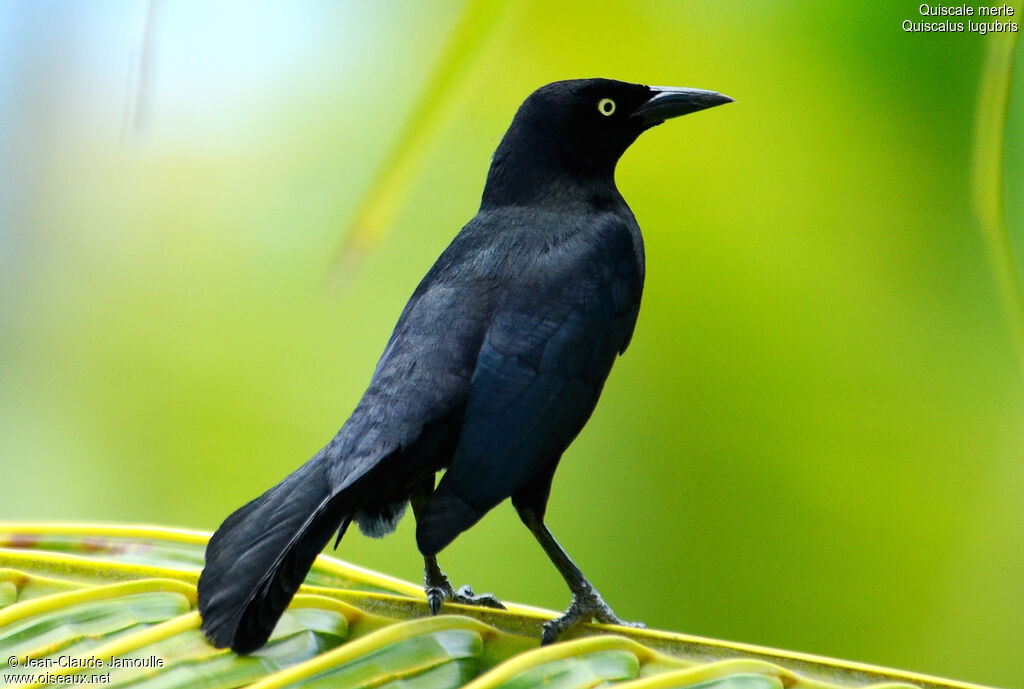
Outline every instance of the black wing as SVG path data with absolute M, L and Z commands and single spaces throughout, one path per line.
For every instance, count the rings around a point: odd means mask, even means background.
M 559 241 L 537 256 L 499 302 L 478 356 L 455 457 L 417 525 L 418 545 L 425 555 L 436 553 L 498 503 L 541 481 L 544 485 L 542 500 L 546 500 L 546 485 L 560 457 L 590 417 L 615 357 L 627 347 L 638 314 L 643 278 L 643 256 L 637 227 L 617 219 Z

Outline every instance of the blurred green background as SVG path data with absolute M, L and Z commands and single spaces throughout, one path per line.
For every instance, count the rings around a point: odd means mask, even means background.
M 455 0 L 268 3 L 2 1 L 0 15 L 0 519 L 145 522 L 208 529 L 305 460 L 332 436 L 358 399 L 405 300 L 437 255 L 476 208 L 489 158 L 518 104 L 534 87 L 559 78 L 598 76 L 720 90 L 739 102 L 667 124 L 643 136 L 619 163 L 618 183 L 645 231 L 648 261 L 647 291 L 633 345 L 614 370 L 593 419 L 561 463 L 548 513 L 550 526 L 620 615 L 660 628 L 848 658 L 1009 687 L 1024 686 L 1024 388 L 971 200 L 971 145 L 984 51 L 993 36 L 904 33 L 899 23 L 921 18 L 914 2 L 564 0 L 558 3 L 514 2 L 473 28 L 481 41 L 465 50 L 440 102 L 389 229 L 344 282 L 331 278 L 347 228 L 421 100 L 465 5 Z M 453 581 L 515 601 L 561 609 L 569 602 L 563 582 L 506 503 L 441 554 Z M 411 580 L 422 576 L 410 517 L 384 542 L 349 534 L 338 551 L 341 558 Z M 1024 106 L 1019 88 L 1011 97 L 1007 165 L 1011 229 L 1023 236 Z

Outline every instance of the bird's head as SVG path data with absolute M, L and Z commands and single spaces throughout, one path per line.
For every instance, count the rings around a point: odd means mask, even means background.
M 642 132 L 669 119 L 729 102 L 734 99 L 717 92 L 690 88 L 660 87 L 596 78 L 554 82 L 537 89 L 521 105 L 495 153 L 484 194 L 485 204 L 489 197 L 519 192 L 534 195 L 565 186 L 567 180 L 579 181 L 585 184 L 612 183 L 616 162 Z

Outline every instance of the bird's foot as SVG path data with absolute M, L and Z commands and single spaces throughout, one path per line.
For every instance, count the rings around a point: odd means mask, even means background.
M 464 585 L 457 590 L 451 600 L 456 603 L 505 610 L 505 607 L 495 595 L 489 593 L 475 594 L 472 588 L 468 585 Z
M 506 610 L 504 605 L 492 594 L 475 594 L 472 588 L 467 585 L 461 587 L 457 591 L 453 589 L 446 576 L 442 575 L 440 580 L 428 581 L 425 591 L 432 616 L 438 614 L 444 602 L 451 602 L 468 605 Z
M 613 611 L 594 588 L 588 585 L 585 589 L 573 593 L 573 599 L 567 611 L 560 617 L 543 624 L 543 631 L 541 645 L 545 645 L 555 642 L 562 633 L 579 624 L 596 620 L 601 623 L 638 628 L 646 628 L 646 624 L 639 622 L 626 622 L 617 617 Z

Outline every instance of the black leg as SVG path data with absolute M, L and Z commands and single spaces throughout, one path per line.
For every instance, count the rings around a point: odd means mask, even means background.
M 602 623 L 638 627 L 644 627 L 643 623 L 628 623 L 619 619 L 553 536 L 541 519 L 532 509 L 520 508 L 519 513 L 522 520 L 534 535 L 566 582 L 572 594 L 572 601 L 567 611 L 562 616 L 543 625 L 542 645 L 554 642 L 561 633 L 577 624 L 595 619 Z
M 484 594 L 476 595 L 470 586 L 466 585 L 455 591 L 448 578 L 440 568 L 435 556 L 424 556 L 424 588 L 432 615 L 437 615 L 445 601 L 501 609 L 505 609 L 504 605 L 492 594 Z M 433 476 L 418 485 L 410 497 L 410 503 L 416 520 L 425 508 L 434 487 Z

